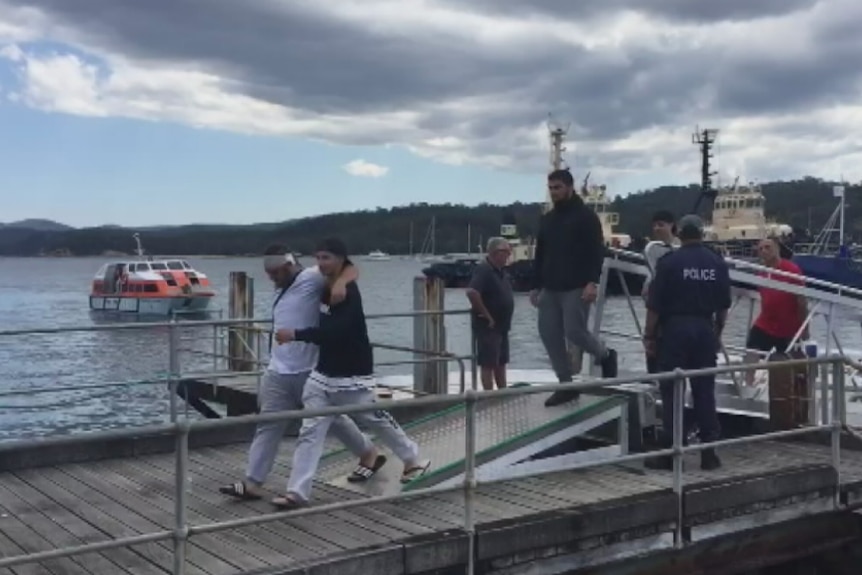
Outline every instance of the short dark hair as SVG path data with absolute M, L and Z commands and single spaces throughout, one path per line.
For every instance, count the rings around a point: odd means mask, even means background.
M 666 223 L 675 224 L 675 218 L 673 214 L 668 210 L 659 210 L 654 213 L 652 217 L 651 222 L 662 222 Z
M 283 244 L 274 243 L 269 245 L 264 251 L 264 255 L 285 255 L 290 252 L 287 247 Z
M 552 171 L 549 175 L 547 179 L 549 182 L 554 181 L 560 182 L 566 185 L 570 186 L 574 186 L 574 180 L 572 175 L 568 169 L 560 169 Z

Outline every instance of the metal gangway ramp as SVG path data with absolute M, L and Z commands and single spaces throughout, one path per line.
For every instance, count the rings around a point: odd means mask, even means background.
M 480 480 L 507 477 L 514 478 L 543 470 L 626 453 L 628 436 L 627 419 L 629 399 L 623 395 L 582 395 L 578 400 L 550 408 L 544 406 L 548 393 L 535 393 L 526 395 L 506 396 L 479 403 L 476 409 L 476 478 Z M 318 476 L 328 484 L 369 496 L 381 496 L 438 485 L 443 486 L 456 485 L 463 481 L 466 449 L 466 422 L 464 405 L 434 413 L 404 426 L 408 434 L 419 444 L 421 457 L 431 461 L 431 467 L 425 475 L 407 484 L 401 484 L 400 478 L 403 467 L 399 460 L 374 440 L 389 460 L 386 464 L 370 481 L 355 484 L 346 479 L 357 463 L 355 458 L 346 448 L 328 452 L 321 461 Z M 539 459 L 535 456 L 615 421 L 617 425 L 616 443 Z

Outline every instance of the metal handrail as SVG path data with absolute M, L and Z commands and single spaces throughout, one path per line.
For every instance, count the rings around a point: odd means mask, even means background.
M 727 257 L 723 259 L 728 263 L 731 264 L 733 269 L 744 272 L 760 272 L 767 273 L 774 276 L 797 280 L 802 279 L 809 285 L 821 287 L 837 291 L 837 295 L 853 295 L 862 297 L 862 290 L 844 285 L 826 281 L 815 278 L 781 270 L 743 260 Z M 646 261 L 645 257 L 642 253 L 619 249 L 620 248 L 607 248 L 615 256 L 611 259 L 618 261 L 620 256 L 637 260 Z M 647 270 L 643 275 L 649 275 Z
M 67 326 L 28 328 L 5 330 L 0 330 L 0 337 L 8 337 L 24 335 L 41 335 L 80 332 L 115 331 L 130 331 L 157 328 L 169 328 L 174 325 L 180 328 L 241 326 L 248 328 L 248 324 L 260 323 L 267 324 L 272 322 L 271 318 L 266 317 L 260 318 L 243 318 L 208 320 L 196 320 L 145 322 L 133 322 L 80 326 Z M 459 309 L 455 310 L 423 310 L 419 311 L 369 314 L 365 314 L 367 320 L 432 316 L 463 315 L 471 313 L 471 309 Z
M 172 433 L 176 438 L 175 465 L 175 527 L 173 531 L 161 531 L 101 542 L 8 557 L 0 559 L 0 568 L 173 538 L 174 542 L 174 575 L 185 574 L 185 552 L 188 539 L 193 535 L 260 524 L 281 519 L 345 509 L 377 503 L 410 499 L 445 491 L 452 491 L 450 487 L 437 486 L 394 495 L 346 501 L 302 509 L 289 515 L 278 513 L 191 526 L 186 521 L 186 489 L 188 469 L 188 441 L 190 432 L 257 423 L 354 413 L 401 407 L 418 407 L 464 405 L 466 422 L 465 443 L 465 470 L 463 486 L 465 497 L 464 528 L 472 542 L 475 535 L 473 499 L 477 485 L 496 483 L 507 478 L 478 481 L 475 476 L 476 454 L 476 403 L 501 397 L 527 395 L 562 390 L 583 391 L 641 381 L 643 375 L 565 384 L 554 384 L 509 388 L 481 393 L 471 390 L 457 396 L 433 396 L 369 404 L 259 414 L 226 419 L 195 421 L 179 419 L 173 423 L 147 427 L 150 433 Z M 678 497 L 682 495 L 683 455 L 688 452 L 726 445 L 732 445 L 827 431 L 831 433 L 832 463 L 837 472 L 840 462 L 840 434 L 846 426 L 845 395 L 843 385 L 845 356 L 836 355 L 828 357 L 781 361 L 771 365 L 775 368 L 810 366 L 832 364 L 833 380 L 838 386 L 837 392 L 832 394 L 832 418 L 805 428 L 741 438 L 729 439 L 687 446 L 683 445 L 683 422 L 685 378 L 756 369 L 754 365 L 687 370 L 650 374 L 650 379 L 659 381 L 674 380 L 673 448 L 665 450 L 627 455 L 531 473 L 526 476 L 539 476 L 570 469 L 579 469 L 639 460 L 658 455 L 673 456 L 673 488 Z M 83 436 L 50 438 L 46 440 L 21 440 L 0 446 L 0 452 L 38 445 L 75 445 L 108 439 L 140 437 L 142 428 L 97 432 Z M 686 545 L 682 531 L 683 519 L 678 516 L 675 541 L 678 548 Z M 469 554 L 468 573 L 473 574 L 474 554 Z M 836 495 L 834 505 L 841 506 L 840 498 Z

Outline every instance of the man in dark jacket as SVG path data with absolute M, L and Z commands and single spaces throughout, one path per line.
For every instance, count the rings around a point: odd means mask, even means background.
M 534 288 L 530 295 L 532 304 L 538 308 L 538 330 L 560 384 L 571 382 L 573 376 L 567 341 L 592 355 L 601 366 L 602 377 L 611 378 L 617 376 L 617 356 L 615 350 L 607 348 L 603 342 L 590 333 L 587 323 L 592 302 L 596 299 L 605 249 L 602 229 L 598 217 L 574 191 L 573 177 L 568 170 L 557 170 L 548 175 L 548 186 L 554 208 L 542 216 L 539 226 L 534 262 Z M 558 405 L 578 398 L 579 393 L 557 391 L 545 402 L 548 407 Z

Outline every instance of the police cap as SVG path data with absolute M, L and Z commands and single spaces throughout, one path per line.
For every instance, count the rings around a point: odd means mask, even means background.
M 701 218 L 694 214 L 689 214 L 682 217 L 679 221 L 677 226 L 680 239 L 698 239 L 702 238 L 704 229 L 704 224 Z

